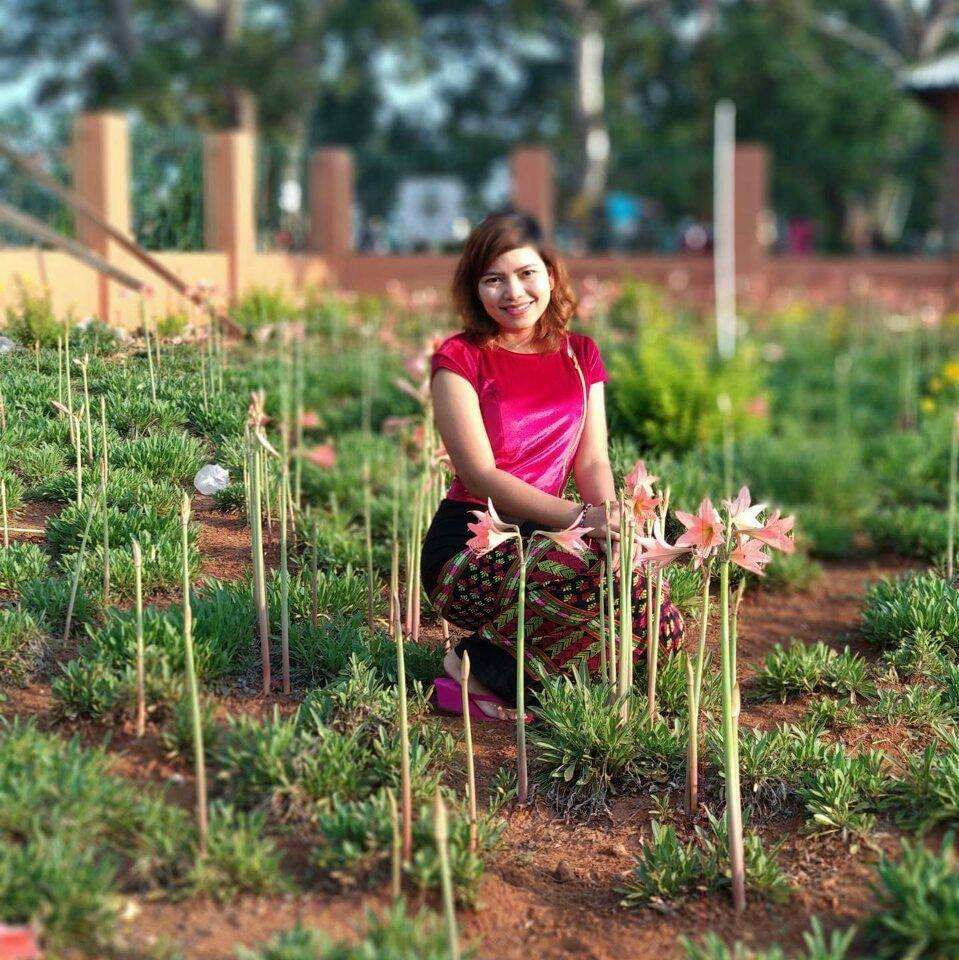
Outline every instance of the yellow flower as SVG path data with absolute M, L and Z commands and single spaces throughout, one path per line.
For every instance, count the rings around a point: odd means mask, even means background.
M 936 407 L 935 401 L 930 397 L 923 397 L 920 402 L 920 409 L 925 413 L 932 413 L 935 411 Z
M 959 361 L 950 361 L 943 366 L 943 375 L 947 381 L 953 384 L 959 384 Z

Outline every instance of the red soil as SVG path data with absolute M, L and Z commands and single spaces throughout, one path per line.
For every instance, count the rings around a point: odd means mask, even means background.
M 879 848 L 897 849 L 895 834 L 874 835 L 875 846 L 852 848 L 836 836 L 811 838 L 801 832 L 800 818 L 778 818 L 760 826 L 768 842 L 784 841 L 779 857 L 797 891 L 787 903 L 773 906 L 753 897 L 743 918 L 734 917 L 728 893 L 703 893 L 675 907 L 624 909 L 617 892 L 649 830 L 649 797 L 631 796 L 614 799 L 610 816 L 588 823 L 563 821 L 541 803 L 509 814 L 504 844 L 489 864 L 481 889 L 481 908 L 458 913 L 463 941 L 476 944 L 480 960 L 575 958 L 657 960 L 680 956 L 679 935 L 698 936 L 709 930 L 762 947 L 775 942 L 797 948 L 813 914 L 819 916 L 827 929 L 845 926 L 863 915 L 870 906 L 869 880 Z M 175 903 L 137 899 L 124 926 L 125 935 L 141 948 L 171 940 L 194 960 L 232 957 L 235 945 L 254 945 L 298 921 L 319 927 L 332 937 L 348 936 L 362 924 L 364 907 L 387 904 L 387 891 L 337 890 L 323 886 L 281 898 L 244 897 L 224 906 L 196 899 Z M 756 591 L 745 598 L 740 617 L 740 663 L 746 680 L 773 645 L 795 638 L 868 652 L 855 634 L 864 587 L 879 578 L 902 570 L 901 561 L 828 563 L 825 577 L 808 593 L 787 594 Z M 166 784 L 172 798 L 189 805 L 193 796 L 188 769 L 165 758 L 154 728 L 141 742 L 126 728 L 112 731 L 110 744 L 118 772 L 132 779 Z M 207 498 L 194 497 L 195 518 L 202 524 L 200 540 L 204 575 L 229 579 L 249 574 L 249 541 L 243 519 L 213 511 Z M 496 723 L 474 724 L 479 800 L 483 804 L 496 771 L 515 762 L 511 727 Z M 0 715 L 36 716 L 43 726 L 52 726 L 49 686 L 39 684 L 9 693 Z M 787 703 L 743 704 L 743 725 L 767 727 L 802 715 L 810 704 L 808 699 Z M 896 731 L 876 726 L 848 732 L 847 742 L 863 747 L 895 742 Z M 222 698 L 222 712 L 271 711 L 274 700 Z M 672 822 L 684 835 L 690 828 L 682 812 L 682 797 L 671 795 Z M 101 742 L 105 731 L 97 725 L 79 724 L 76 729 L 87 743 Z M 446 717 L 442 722 L 459 736 L 460 720 Z M 439 629 L 427 626 L 426 637 L 441 643 Z M 294 708 L 291 701 L 275 698 L 284 711 Z

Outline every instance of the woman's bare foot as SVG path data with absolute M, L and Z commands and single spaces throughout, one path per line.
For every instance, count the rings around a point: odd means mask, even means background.
M 499 719 L 516 719 L 516 711 L 505 707 L 497 703 L 485 700 L 479 700 L 476 705 L 488 716 Z M 446 655 L 443 662 L 444 670 L 450 678 L 460 684 L 462 675 L 462 660 L 452 648 Z M 471 675 L 468 681 L 468 690 L 472 693 L 485 696 L 493 696 L 489 690 Z

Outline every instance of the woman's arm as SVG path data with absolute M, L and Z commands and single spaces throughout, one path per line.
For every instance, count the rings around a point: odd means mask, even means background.
M 598 382 L 591 385 L 588 396 L 586 425 L 573 464 L 573 476 L 578 490 L 584 501 L 599 505 L 605 500 L 616 501 L 616 491 L 609 458 L 605 406 L 604 383 Z
M 485 499 L 490 498 L 503 518 L 511 517 L 531 520 L 548 527 L 564 528 L 571 524 L 580 513 L 581 505 L 546 493 L 495 466 L 495 460 L 482 418 L 477 395 L 471 384 L 462 377 L 442 367 L 433 375 L 431 388 L 435 422 L 457 474 L 473 495 Z

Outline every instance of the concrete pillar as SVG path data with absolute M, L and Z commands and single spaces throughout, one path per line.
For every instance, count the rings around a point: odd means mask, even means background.
M 766 222 L 769 215 L 768 196 L 768 151 L 763 145 L 742 143 L 736 145 L 734 163 L 735 228 L 735 253 L 737 274 L 750 274 L 762 269 L 767 254 L 763 235 Z
M 554 177 L 552 157 L 550 152 L 546 147 L 525 145 L 514 148 L 510 158 L 512 188 L 511 193 L 514 207 L 522 212 L 531 214 L 536 218 L 547 238 L 552 235 L 554 224 Z
M 354 199 L 354 161 L 352 151 L 338 147 L 327 147 L 316 150 L 310 158 L 309 174 L 310 249 L 330 258 L 341 257 L 353 251 L 352 224 L 352 211 Z
M 74 122 L 72 148 L 75 189 L 101 216 L 123 233 L 130 234 L 130 160 L 128 127 L 126 118 L 122 113 L 108 112 L 80 114 Z M 129 266 L 131 258 L 100 228 L 84 217 L 77 215 L 76 220 L 77 239 L 117 266 Z M 97 314 L 103 321 L 113 323 L 120 286 L 102 276 L 97 277 Z
M 255 171 L 255 136 L 250 130 L 228 130 L 205 135 L 203 146 L 204 213 L 204 244 L 207 249 L 225 252 L 228 258 L 227 279 L 230 299 L 234 300 L 241 295 L 250 281 L 252 264 L 256 249 L 256 227 L 254 209 Z

